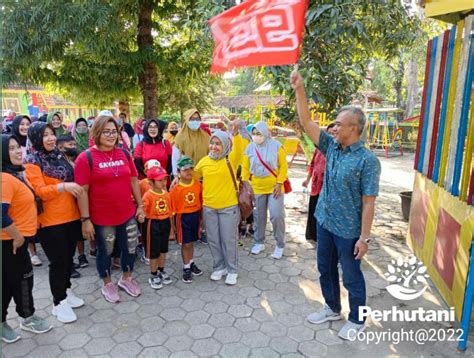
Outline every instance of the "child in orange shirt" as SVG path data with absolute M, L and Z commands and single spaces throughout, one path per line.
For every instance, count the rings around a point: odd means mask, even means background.
M 202 186 L 200 182 L 193 179 L 193 164 L 192 159 L 183 155 L 177 164 L 179 178 L 179 182 L 171 191 L 171 197 L 175 213 L 176 237 L 178 243 L 181 244 L 182 257 L 184 266 L 182 282 L 191 283 L 193 275 L 198 276 L 202 275 L 202 272 L 193 261 L 194 242 L 198 240 L 202 203 Z
M 150 266 L 151 276 L 149 279 L 150 286 L 154 289 L 161 289 L 164 283 L 166 286 L 172 282 L 171 278 L 164 270 L 166 255 L 168 251 L 168 244 L 171 227 L 171 217 L 173 213 L 173 209 L 170 195 L 166 190 L 166 186 L 168 175 L 164 169 L 160 167 L 153 167 L 148 169 L 147 176 L 151 189 L 147 191 L 143 197 L 145 220 L 143 228 L 143 243 L 146 257 L 150 260 Z

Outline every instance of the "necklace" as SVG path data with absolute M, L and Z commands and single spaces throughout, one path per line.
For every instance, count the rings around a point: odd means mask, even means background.
M 118 165 L 114 165 L 114 156 L 115 152 L 113 149 L 111 157 L 104 152 L 102 150 L 101 152 L 106 159 L 107 160 L 109 161 L 110 165 L 109 167 L 114 177 L 118 177 L 119 166 Z

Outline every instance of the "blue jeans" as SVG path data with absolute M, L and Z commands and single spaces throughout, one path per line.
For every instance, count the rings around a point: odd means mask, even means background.
M 121 252 L 121 256 L 120 260 L 121 266 L 123 272 L 133 272 L 136 248 L 138 241 L 138 226 L 134 217 L 133 217 L 122 224 L 115 226 L 104 226 L 94 225 L 95 231 L 95 239 L 97 247 L 97 253 L 96 260 L 97 270 L 101 278 L 111 277 L 111 256 L 114 249 L 114 245 L 116 240 Z
M 317 263 L 320 274 L 320 284 L 325 302 L 330 307 L 333 312 L 339 313 L 341 310 L 340 287 L 339 285 L 338 260 L 341 262 L 343 275 L 343 284 L 349 294 L 349 302 L 350 308 L 349 321 L 361 325 L 364 321 L 359 320 L 358 314 L 359 306 L 364 306 L 366 301 L 366 290 L 364 277 L 360 268 L 361 260 L 355 260 L 354 247 L 359 238 L 349 239 L 343 238 L 332 233 L 318 224 L 317 227 Z

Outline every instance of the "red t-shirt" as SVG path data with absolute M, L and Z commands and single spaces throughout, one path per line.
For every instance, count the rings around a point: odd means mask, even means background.
M 103 152 L 93 147 L 90 150 L 92 157 L 92 172 L 91 172 L 86 152 L 82 152 L 75 161 L 75 180 L 78 185 L 89 185 L 89 212 L 92 222 L 97 225 L 104 226 L 114 226 L 123 224 L 134 215 L 136 210 L 132 198 L 131 177 L 137 177 L 137 172 L 132 157 L 128 160 L 124 152 L 119 148 L 109 152 Z
M 152 144 L 142 141 L 137 144 L 134 150 L 134 157 L 138 159 L 141 158 L 144 165 L 149 159 L 154 159 L 159 161 L 162 168 L 167 169 L 169 157 L 172 153 L 172 147 L 168 140 L 163 140 L 158 143 Z

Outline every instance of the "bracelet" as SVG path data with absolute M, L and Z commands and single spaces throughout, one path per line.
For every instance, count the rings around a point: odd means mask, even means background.
M 87 221 L 90 221 L 90 217 L 82 217 L 81 216 L 80 221 L 83 223 Z

